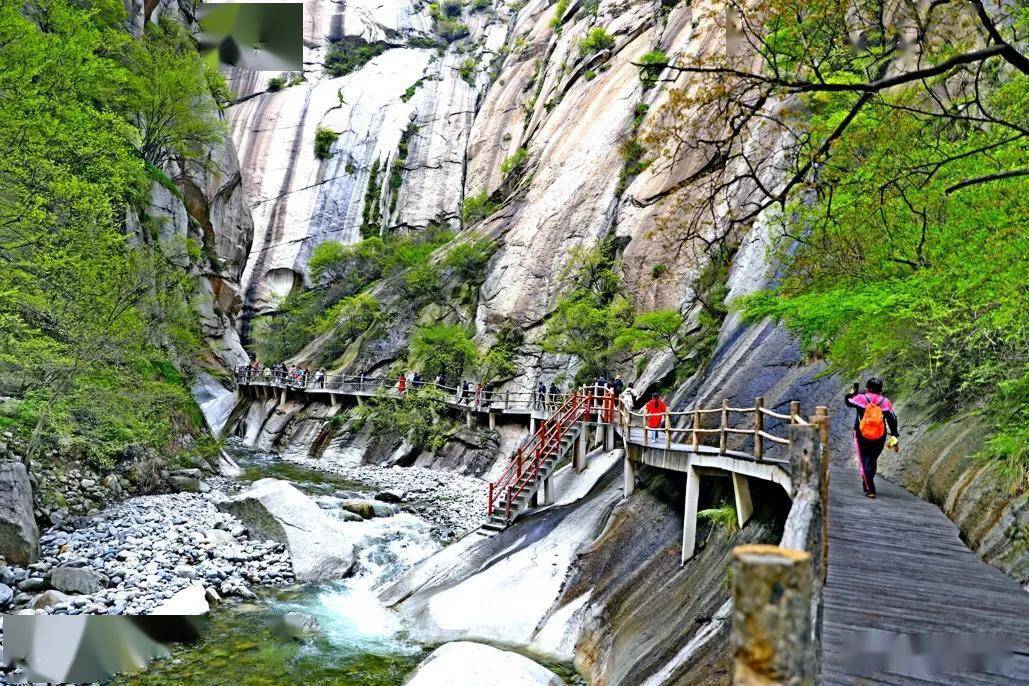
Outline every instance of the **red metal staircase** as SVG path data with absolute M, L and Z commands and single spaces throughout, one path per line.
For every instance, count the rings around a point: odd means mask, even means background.
M 482 532 L 489 535 L 506 528 L 530 503 L 532 499 L 557 466 L 573 447 L 593 409 L 593 393 L 576 391 L 571 395 L 546 419 L 542 421 L 538 430 L 524 441 L 515 452 L 509 465 L 497 479 L 489 484 L 488 505 L 487 510 L 490 519 L 482 526 Z

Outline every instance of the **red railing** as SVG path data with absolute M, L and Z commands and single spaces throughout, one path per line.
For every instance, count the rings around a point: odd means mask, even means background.
M 539 429 L 524 441 L 515 452 L 512 461 L 501 475 L 494 481 L 489 484 L 487 515 L 492 514 L 499 498 L 503 494 L 507 495 L 505 503 L 505 521 L 510 522 L 511 516 L 511 504 L 530 484 L 534 483 L 542 467 L 550 456 L 558 454 L 563 437 L 570 427 L 577 422 L 588 418 L 591 412 L 595 409 L 593 392 L 588 391 L 574 391 L 551 416 L 541 422 Z

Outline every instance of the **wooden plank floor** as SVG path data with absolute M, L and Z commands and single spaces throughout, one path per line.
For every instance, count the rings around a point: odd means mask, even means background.
M 956 526 L 936 507 L 881 477 L 876 480 L 878 496 L 874 501 L 863 496 L 857 469 L 849 454 L 836 456 L 831 466 L 829 571 L 824 591 L 823 658 L 824 683 L 828 684 L 1029 684 L 1029 594 L 1014 580 L 979 559 L 960 540 Z M 997 635 L 1014 645 L 1013 657 L 997 665 L 981 666 L 970 671 L 939 671 L 907 662 L 912 666 L 862 674 L 849 660 L 855 640 L 870 629 L 910 635 L 958 634 L 956 645 L 968 645 L 971 636 Z M 904 638 L 887 636 L 885 644 L 889 650 L 904 652 Z M 958 651 L 950 651 L 947 657 L 953 658 Z

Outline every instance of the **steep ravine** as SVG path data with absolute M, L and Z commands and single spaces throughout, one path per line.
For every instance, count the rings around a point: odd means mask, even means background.
M 681 74 L 645 89 L 634 61 L 653 48 L 674 56 L 721 49 L 717 29 L 693 23 L 702 7 L 648 2 L 599 2 L 595 11 L 574 1 L 554 27 L 555 6 L 541 0 L 465 15 L 472 35 L 439 50 L 422 46 L 421 37 L 436 40 L 428 10 L 391 0 L 372 9 L 308 2 L 304 79 L 275 92 L 263 92 L 230 108 L 229 115 L 257 230 L 241 281 L 249 314 L 269 312 L 277 298 L 311 283 L 306 261 L 315 245 L 324 240 L 357 241 L 365 232 L 419 231 L 438 224 L 478 231 L 499 241 L 474 306 L 476 340 L 488 344 L 506 324 L 526 332 L 515 377 L 500 390 L 522 390 L 574 368 L 571 360 L 541 351 L 542 323 L 553 309 L 569 250 L 617 237 L 620 275 L 638 310 L 677 306 L 695 322 L 694 292 L 709 255 L 675 235 L 679 183 L 703 160 L 668 160 L 658 149 L 645 152 L 650 166 L 625 175 L 624 143 L 645 133 L 672 88 L 688 86 Z M 597 455 L 577 486 L 568 474 L 561 491 L 574 494 L 492 539 L 463 537 L 397 580 L 382 595 L 426 642 L 469 638 L 505 644 L 571 662 L 595 685 L 725 683 L 728 677 L 725 565 L 732 544 L 776 540 L 785 504 L 775 492 L 762 493 L 767 509 L 733 538 L 713 530 L 695 560 L 678 566 L 682 485 L 674 478 L 643 472 L 644 488 L 623 500 L 616 456 Z M 421 465 L 483 478 L 505 460 L 525 428 L 503 425 L 495 435 L 478 428 L 454 437 L 442 451 L 429 453 L 346 426 L 328 406 L 269 400 L 240 403 L 232 430 L 251 446 L 316 466 Z M 793 338 L 772 322 L 746 324 L 731 312 L 719 328 L 717 347 L 699 370 L 668 393 L 672 409 L 762 397 L 775 410 L 797 399 L 807 411 L 824 404 L 833 412 L 833 451 L 849 451 L 849 418 L 840 401 L 846 381 L 825 374 L 824 362 L 809 359 Z M 922 496 L 941 504 L 984 558 L 1026 582 L 1026 501 L 996 487 L 990 474 L 968 460 L 976 445 L 963 439 L 960 426 L 925 429 L 905 411 L 905 463 L 887 459 L 883 469 Z M 737 239 L 727 281 L 728 301 L 767 286 L 775 279 L 763 220 Z M 327 44 L 346 35 L 386 41 L 390 47 L 347 76 L 330 78 L 320 70 Z M 343 372 L 381 371 L 405 355 L 406 333 L 419 314 L 409 312 L 374 353 L 349 356 Z M 474 228 L 460 221 L 461 201 L 484 190 L 500 207 Z M 658 354 L 636 372 L 637 387 L 661 386 L 673 378 L 669 356 Z M 614 48 L 582 55 L 578 44 L 591 26 L 604 26 L 614 38 Z M 235 72 L 231 83 L 242 96 L 262 92 L 270 75 Z M 314 157 L 314 134 L 320 126 L 340 133 L 325 161 Z M 385 181 L 406 132 L 411 140 L 396 189 Z M 500 164 L 521 149 L 524 164 L 505 176 Z M 472 85 L 459 72 L 468 54 L 477 62 Z

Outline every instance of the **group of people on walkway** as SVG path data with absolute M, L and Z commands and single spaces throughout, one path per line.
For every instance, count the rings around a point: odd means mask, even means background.
M 276 363 L 270 366 L 266 365 L 261 365 L 257 360 L 250 364 L 237 366 L 236 371 L 237 380 L 241 383 L 265 383 L 298 388 L 325 388 L 326 371 L 323 367 L 313 371 L 309 368 L 296 365 L 288 365 L 281 363 Z

